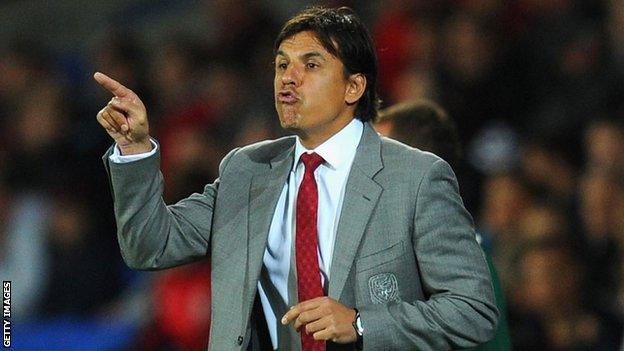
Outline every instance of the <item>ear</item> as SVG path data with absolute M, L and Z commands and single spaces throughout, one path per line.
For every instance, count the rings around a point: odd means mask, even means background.
M 366 88 L 367 81 L 365 75 L 360 73 L 356 73 L 349 76 L 345 94 L 345 102 L 349 105 L 355 104 L 362 96 Z

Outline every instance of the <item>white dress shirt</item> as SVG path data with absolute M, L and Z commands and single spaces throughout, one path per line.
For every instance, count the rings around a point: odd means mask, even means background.
M 296 231 L 296 199 L 298 190 L 303 178 L 305 170 L 303 163 L 299 161 L 301 154 L 316 152 L 326 161 L 315 170 L 315 177 L 318 189 L 318 211 L 317 226 L 319 250 L 319 263 L 322 282 L 325 292 L 330 278 L 330 270 L 336 233 L 346 186 L 346 181 L 354 159 L 357 147 L 363 133 L 363 124 L 360 120 L 354 119 L 344 128 L 313 150 L 308 150 L 303 146 L 298 137 L 296 140 L 293 167 L 281 193 L 272 220 L 268 236 L 268 240 L 263 259 L 264 264 L 269 274 L 270 280 L 288 305 L 294 305 L 297 301 L 289 301 L 288 286 L 288 278 L 291 261 L 291 250 Z M 277 349 L 277 325 L 283 316 L 275 316 L 265 292 L 259 282 L 258 286 L 263 309 L 273 347 Z
M 318 251 L 321 279 L 325 292 L 329 281 L 334 243 L 348 176 L 364 129 L 363 122 L 354 118 L 348 125 L 313 150 L 307 150 L 296 137 L 294 160 L 287 183 L 285 183 L 279 198 L 276 209 L 273 215 L 268 236 L 267 246 L 264 253 L 263 262 L 269 274 L 269 278 L 287 305 L 294 305 L 297 301 L 289 301 L 288 286 L 293 240 L 296 233 L 296 200 L 298 189 L 304 177 L 304 165 L 299 161 L 301 154 L 316 152 L 326 161 L 314 171 L 318 189 L 318 213 L 317 226 L 319 247 Z M 274 349 L 278 349 L 277 325 L 283 316 L 276 316 L 259 281 L 258 286 L 262 305 L 269 332 Z M 157 146 L 152 140 L 154 148 L 148 153 L 124 156 L 120 155 L 117 146 L 110 157 L 110 161 L 118 163 L 130 162 L 150 156 L 156 152 Z

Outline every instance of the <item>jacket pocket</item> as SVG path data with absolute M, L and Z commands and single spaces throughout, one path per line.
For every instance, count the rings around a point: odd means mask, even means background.
M 378 251 L 361 257 L 356 260 L 356 270 L 358 273 L 377 267 L 386 263 L 391 262 L 402 257 L 404 253 L 404 241 L 399 242 L 391 245 Z

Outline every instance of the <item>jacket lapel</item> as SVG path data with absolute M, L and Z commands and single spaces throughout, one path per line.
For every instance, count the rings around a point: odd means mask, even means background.
M 247 308 L 245 316 L 249 316 L 255 295 L 251 294 L 255 289 L 262 265 L 263 256 L 267 243 L 268 234 L 277 202 L 289 175 L 293 162 L 294 144 L 268 162 L 265 168 L 258 172 L 252 177 L 249 196 L 249 214 L 248 229 L 246 286 L 244 291 L 249 294 L 243 297 Z
M 338 226 L 333 254 L 329 284 L 328 295 L 338 300 L 342 293 L 365 229 L 382 191 L 382 187 L 373 180 L 373 176 L 383 168 L 381 157 L 381 143 L 379 137 L 370 124 L 366 123 L 360 144 L 358 146 L 351 170 L 347 181 L 345 195 Z

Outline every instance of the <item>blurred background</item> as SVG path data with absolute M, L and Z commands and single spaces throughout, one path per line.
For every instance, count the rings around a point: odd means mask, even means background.
M 180 0 L 2 1 L 0 7 L 0 278 L 13 281 L 13 345 L 18 350 L 202 350 L 207 344 L 210 314 L 210 261 L 161 272 L 131 272 L 122 261 L 116 239 L 112 203 L 101 157 L 111 143 L 94 118 L 111 97 L 90 78 L 95 70 L 107 73 L 138 93 L 148 108 L 152 133 L 161 143 L 167 202 L 173 202 L 199 191 L 215 178 L 219 161 L 232 147 L 282 135 L 273 106 L 272 44 L 283 21 L 309 4 L 304 1 Z M 369 26 L 378 49 L 383 106 L 427 97 L 444 107 L 457 124 L 464 153 L 456 170 L 464 200 L 499 273 L 507 299 L 512 343 L 515 350 L 621 350 L 624 309 L 624 0 L 511 0 L 359 1 L 324 1 L 329 6 L 348 5 L 355 9 Z

